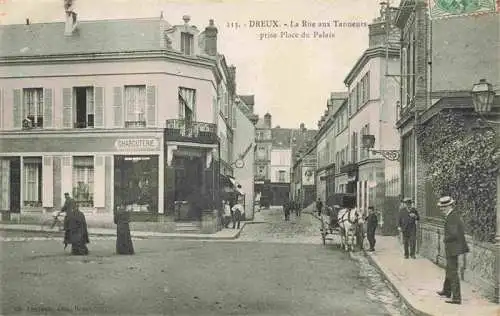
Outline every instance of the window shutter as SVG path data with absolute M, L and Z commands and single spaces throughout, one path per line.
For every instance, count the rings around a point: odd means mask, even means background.
M 62 204 L 60 205 L 63 205 L 65 201 L 64 194 L 66 192 L 70 193 L 70 194 L 73 198 L 73 186 L 72 163 L 72 156 L 63 156 L 61 160 L 62 164 L 61 165 L 61 200 Z
M 147 126 L 156 126 L 156 87 L 154 86 L 147 86 L 147 92 L 146 90 L 147 98 Z
M 105 157 L 101 155 L 96 155 L 94 163 L 94 207 L 105 207 L 105 190 L 106 192 L 105 183 Z
M 42 197 L 43 207 L 53 207 L 53 157 L 49 156 L 43 156 L 42 177 L 43 184 L 42 188 L 43 192 L 42 193 Z
M 0 210 L 6 210 L 10 208 L 10 160 L 6 159 L 0 159 Z
M 73 120 L 72 116 L 73 116 L 72 95 L 72 89 L 70 88 L 63 88 L 63 128 L 73 128 Z
M 94 127 L 100 128 L 104 127 L 104 96 L 103 87 L 95 87 L 94 90 L 94 111 L 95 116 L 94 121 Z
M 14 89 L 13 92 L 13 127 L 16 128 L 21 128 L 23 119 L 22 116 L 22 106 L 21 93 L 21 89 Z
M 123 102 L 122 93 L 122 87 L 114 87 L 113 90 L 114 99 L 113 106 L 113 126 L 116 127 L 123 127 L 124 124 L 123 121 L 122 100 Z
M 53 101 L 52 89 L 44 89 L 44 107 L 43 122 L 43 126 L 49 128 L 53 127 L 52 126 L 53 122 L 52 99 Z

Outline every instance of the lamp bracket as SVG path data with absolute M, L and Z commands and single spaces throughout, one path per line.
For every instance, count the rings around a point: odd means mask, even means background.
M 372 153 L 376 154 L 380 154 L 386 159 L 390 161 L 399 161 L 400 155 L 400 151 L 398 150 L 381 150 L 369 149 Z

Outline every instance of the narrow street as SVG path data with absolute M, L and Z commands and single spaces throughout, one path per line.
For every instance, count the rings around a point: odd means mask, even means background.
M 370 266 L 361 253 L 354 255 L 354 259 L 332 245 L 322 246 L 318 233 L 318 221 L 304 213 L 301 218 L 292 217 L 291 222 L 284 222 L 280 209 L 262 210 L 262 216 L 268 223 L 246 225 L 239 239 L 234 241 L 188 241 L 155 239 L 134 241 L 136 256 L 118 256 L 114 254 L 114 238 L 93 238 L 89 246 L 91 253 L 88 257 L 72 257 L 62 246 L 60 237 L 45 237 L 28 235 L 23 239 L 20 233 L 2 231 L 1 277 L 2 281 L 2 315 L 43 313 L 52 315 L 75 314 L 166 315 L 407 315 L 405 310 L 399 310 L 399 302 L 389 290 L 374 268 Z

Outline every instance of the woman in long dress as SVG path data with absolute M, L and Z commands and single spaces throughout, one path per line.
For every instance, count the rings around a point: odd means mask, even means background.
M 114 214 L 114 222 L 117 226 L 117 230 L 116 249 L 117 254 L 131 255 L 134 254 L 134 250 L 131 236 L 129 224 L 130 220 L 130 214 L 124 206 L 118 206 Z

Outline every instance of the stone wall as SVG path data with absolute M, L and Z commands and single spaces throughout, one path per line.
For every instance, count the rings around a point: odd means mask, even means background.
M 470 252 L 464 256 L 460 256 L 459 261 L 459 270 L 461 275 L 461 279 L 471 284 L 480 291 L 480 293 L 490 301 L 498 302 L 495 292 L 498 286 L 496 279 L 495 264 L 497 259 L 495 255 L 495 245 L 490 243 L 486 243 L 475 241 L 468 235 L 467 240 L 470 250 Z M 446 264 L 445 252 L 443 239 L 444 233 L 442 221 L 438 220 L 430 220 L 420 224 L 419 249 L 420 255 L 424 256 L 440 266 L 444 267 Z

